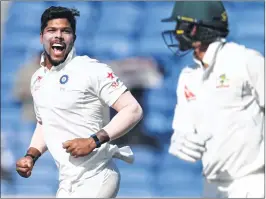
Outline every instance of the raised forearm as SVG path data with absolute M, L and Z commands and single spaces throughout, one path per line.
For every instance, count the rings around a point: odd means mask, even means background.
M 143 113 L 142 109 L 138 103 L 134 103 L 130 104 L 121 109 L 112 119 L 112 120 L 102 129 L 105 130 L 110 138 L 111 141 L 120 137 L 126 133 L 134 127 L 142 118 Z M 98 133 L 101 134 L 99 140 L 105 134 L 100 132 Z

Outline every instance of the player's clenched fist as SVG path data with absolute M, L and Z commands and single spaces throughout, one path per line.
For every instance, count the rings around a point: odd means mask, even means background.
M 20 176 L 27 178 L 30 177 L 32 169 L 33 169 L 34 162 L 32 158 L 29 156 L 25 156 L 27 157 L 20 158 L 16 163 L 16 170 Z
M 66 149 L 66 152 L 71 154 L 72 156 L 77 157 L 82 157 L 87 155 L 93 151 L 96 147 L 96 144 L 93 138 L 75 138 L 77 139 L 70 140 L 63 143 L 63 148 Z

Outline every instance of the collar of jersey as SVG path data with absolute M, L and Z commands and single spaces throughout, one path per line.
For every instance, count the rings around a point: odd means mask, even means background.
M 212 67 L 214 64 L 217 54 L 221 48 L 222 46 L 226 41 L 226 40 L 227 39 L 223 38 L 218 41 L 216 41 L 210 44 L 203 58 L 202 62 L 194 57 L 194 62 L 199 65 L 202 69 L 204 69 L 203 64 L 204 63 L 210 66 L 207 68 L 212 68 Z
M 51 66 L 53 67 L 49 70 L 52 71 L 58 71 L 60 70 L 72 60 L 76 55 L 76 51 L 74 47 L 73 47 L 69 53 L 65 61 L 57 66 Z M 44 68 L 45 69 L 47 68 L 44 66 L 44 62 L 45 56 L 43 52 L 41 56 L 40 66 Z

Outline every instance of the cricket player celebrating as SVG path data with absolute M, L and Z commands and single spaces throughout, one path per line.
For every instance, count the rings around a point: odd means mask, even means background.
M 79 14 L 78 10 L 61 7 L 54 7 L 52 6 L 44 11 L 41 18 L 41 27 L 40 40 L 43 45 L 44 51 L 41 60 L 41 66 L 32 77 L 31 84 L 31 90 L 34 101 L 34 105 L 36 116 L 38 122 L 29 147 L 25 156 L 18 160 L 16 164 L 17 172 L 23 177 L 28 178 L 31 174 L 35 162 L 45 151 L 49 150 L 52 155 L 59 170 L 59 187 L 56 197 L 108 198 L 116 196 L 119 189 L 120 177 L 119 173 L 111 158 L 116 157 L 124 160 L 128 162 L 132 162 L 132 152 L 129 147 L 125 147 L 119 148 L 115 145 L 108 144 L 110 141 L 118 138 L 127 132 L 141 120 L 142 116 L 142 109 L 139 104 L 115 74 L 110 67 L 86 56 L 76 56 L 74 47 L 76 26 L 76 18 Z M 104 110 L 107 106 L 114 108 L 118 112 L 108 124 L 104 126 Z
M 177 1 L 175 5 L 170 18 L 161 21 L 166 22 L 176 22 L 175 30 L 163 31 L 163 38 L 170 49 L 177 48 L 177 55 L 183 55 L 193 49 L 195 65 L 184 68 L 180 75 L 177 89 L 178 103 L 176 107 L 173 123 L 174 132 L 171 139 L 169 153 L 187 161 L 194 162 L 201 159 L 203 164 L 203 173 L 207 182 L 206 186 L 216 186 L 216 197 L 237 198 L 264 198 L 264 112 L 265 108 L 264 99 L 264 57 L 259 53 L 242 45 L 225 41 L 228 34 L 228 23 L 227 14 L 221 1 Z M 167 37 L 174 38 L 172 43 L 168 43 Z M 210 197 L 209 194 L 203 197 Z

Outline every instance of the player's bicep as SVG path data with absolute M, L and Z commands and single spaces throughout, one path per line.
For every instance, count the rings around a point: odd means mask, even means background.
M 114 109 L 118 112 L 124 108 L 125 107 L 131 105 L 136 105 L 138 106 L 139 104 L 132 94 L 131 93 L 131 92 L 126 90 L 114 103 L 112 106 L 113 110 Z
M 192 108 L 191 104 L 189 104 L 185 96 L 185 90 L 186 80 L 183 74 L 181 74 L 178 82 L 177 91 L 177 103 L 175 109 L 174 116 L 172 124 L 172 127 L 174 131 L 182 133 L 187 133 L 193 131 L 194 131 L 194 127 L 193 118 Z
M 175 130 L 185 129 L 184 126 L 190 125 L 191 121 L 191 117 L 188 104 L 186 103 L 182 103 L 178 102 L 175 107 L 174 116 L 172 124 L 172 128 Z
M 34 91 L 33 93 L 34 87 L 34 81 L 36 81 L 34 77 L 34 74 L 31 79 L 30 88 L 32 98 L 33 102 L 33 106 L 35 114 L 35 116 L 38 124 L 39 123 L 41 126 L 42 122 L 41 116 L 39 110 L 39 109 L 35 101 L 34 94 L 33 95 Z
M 96 91 L 99 98 L 102 100 L 110 107 L 115 103 L 118 99 L 127 89 L 127 88 L 124 84 L 120 79 L 113 71 L 109 66 L 102 64 L 98 66 L 99 67 L 97 75 L 97 85 L 96 87 L 97 91 Z
M 39 109 L 35 102 L 33 103 L 34 109 L 34 110 L 36 118 L 38 124 L 42 125 L 42 121 L 41 116 L 39 112 Z
M 176 95 L 177 104 L 176 104 L 174 112 L 174 116 L 172 124 L 172 128 L 174 129 L 178 128 L 180 122 L 182 122 L 183 115 L 185 111 L 187 104 L 186 99 L 184 97 L 184 88 L 183 90 L 184 85 L 184 81 L 182 75 L 180 75 L 178 82 L 177 88 Z

